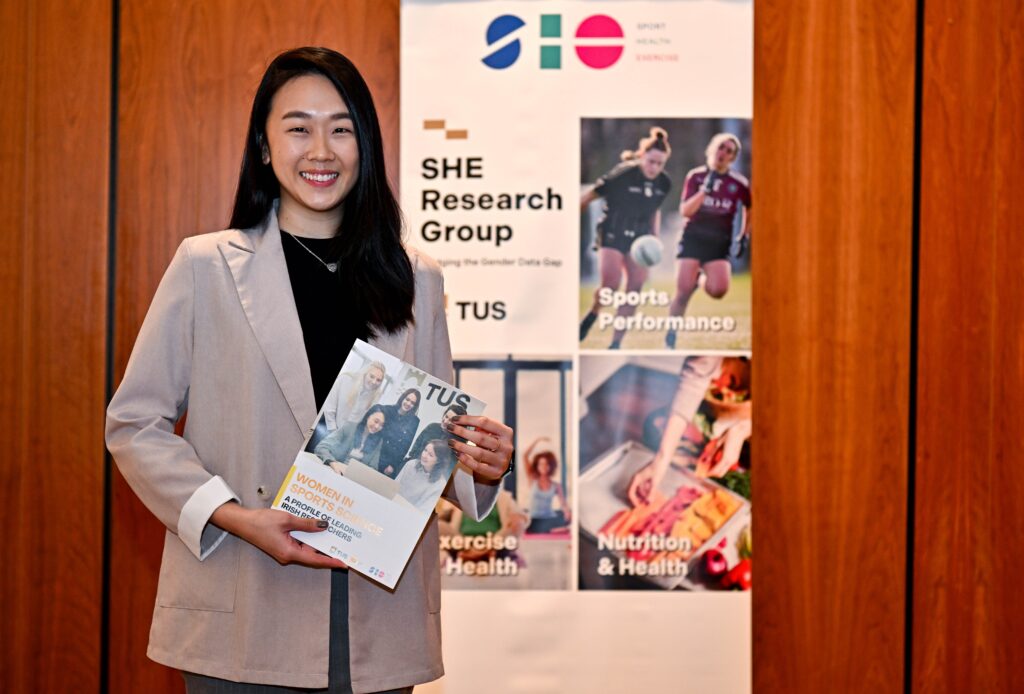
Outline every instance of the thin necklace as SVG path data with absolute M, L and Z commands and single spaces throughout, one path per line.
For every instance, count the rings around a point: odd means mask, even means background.
M 310 249 L 295 236 L 287 231 L 283 232 L 287 234 L 301 246 L 305 250 L 326 268 L 329 272 L 334 273 L 338 270 L 338 262 L 332 262 L 330 263 L 326 262 Z

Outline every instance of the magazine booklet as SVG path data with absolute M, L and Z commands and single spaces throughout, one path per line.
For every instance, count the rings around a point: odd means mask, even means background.
M 443 381 L 358 339 L 345 361 L 308 437 L 281 485 L 272 507 L 301 517 L 328 520 L 329 528 L 321 533 L 291 532 L 296 539 L 346 563 L 350 568 L 390 588 L 394 588 L 455 467 L 456 458 L 447 441 L 454 436 L 444 427 L 451 416 L 459 414 L 481 414 L 486 404 Z

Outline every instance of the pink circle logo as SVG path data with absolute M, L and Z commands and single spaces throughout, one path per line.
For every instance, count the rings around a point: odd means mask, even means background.
M 601 42 L 596 44 L 576 45 L 575 50 L 579 59 L 587 66 L 596 69 L 605 69 L 615 64 L 621 56 L 624 50 L 623 43 L 624 32 L 618 22 L 610 16 L 604 15 L 593 15 L 584 20 L 578 27 L 575 34 L 576 39 L 620 39 L 616 41 Z

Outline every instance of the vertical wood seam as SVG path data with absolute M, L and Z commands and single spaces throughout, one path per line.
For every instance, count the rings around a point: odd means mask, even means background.
M 104 377 L 105 384 L 104 405 L 108 405 L 112 397 L 114 380 L 117 236 L 116 232 L 117 208 L 118 111 L 120 22 L 120 0 L 111 0 L 111 13 L 110 78 L 108 165 L 106 291 Z M 103 452 L 102 493 L 103 499 L 102 518 L 101 603 L 100 607 L 99 690 L 100 694 L 109 690 L 110 628 L 110 597 L 112 522 L 112 459 L 104 444 Z
M 915 540 L 917 429 L 917 395 L 918 383 L 920 274 L 919 269 L 920 247 L 922 126 L 923 122 L 923 81 L 925 0 L 917 0 L 915 26 L 914 123 L 911 207 L 911 223 L 909 361 L 907 452 L 906 565 L 904 592 L 904 694 L 911 694 L 913 677 L 914 584 Z

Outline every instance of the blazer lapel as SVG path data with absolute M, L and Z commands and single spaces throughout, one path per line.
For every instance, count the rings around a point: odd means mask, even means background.
M 262 228 L 244 234 L 242 242 L 221 242 L 220 250 L 231 272 L 242 307 L 263 353 L 304 437 L 316 418 L 315 397 L 301 327 L 295 305 L 275 212 L 271 212 Z M 245 247 L 245 241 L 252 243 L 251 247 Z

